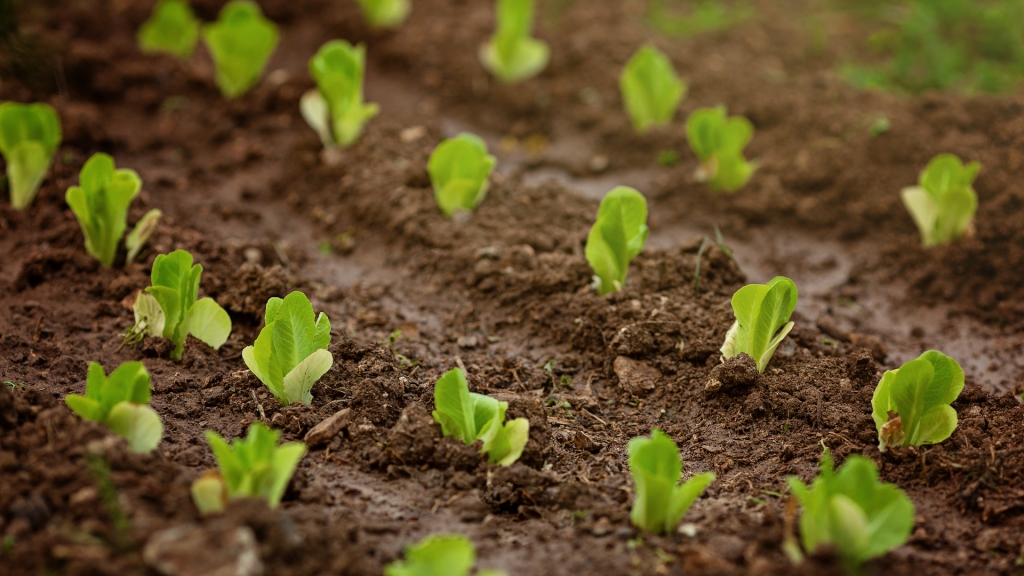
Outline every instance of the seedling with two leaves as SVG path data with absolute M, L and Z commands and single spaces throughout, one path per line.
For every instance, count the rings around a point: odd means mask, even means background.
M 132 452 L 150 453 L 159 443 L 162 438 L 163 427 L 160 419 L 154 410 L 147 405 L 150 399 L 150 376 L 142 363 L 134 361 L 123 363 L 108 376 L 99 363 L 91 362 L 88 369 L 85 396 L 70 394 L 64 400 L 71 410 L 84 419 L 102 423 L 118 435 L 126 439 Z
M 137 295 L 133 308 L 136 324 L 129 330 L 125 340 L 129 344 L 139 341 L 143 336 L 163 337 L 171 341 L 175 346 L 170 355 L 175 360 L 181 360 L 186 337 L 190 334 L 217 350 L 227 339 L 231 331 L 231 321 L 226 311 L 211 298 L 197 299 L 200 280 L 203 268 L 200 264 L 193 265 L 193 256 L 185 250 L 177 250 L 168 254 L 158 255 L 154 261 L 151 276 L 152 285 Z
M 514 83 L 536 75 L 546 67 L 550 56 L 549 48 L 545 43 L 530 36 L 534 9 L 534 0 L 498 0 L 496 7 L 496 31 L 488 43 L 480 47 L 479 60 L 486 69 L 504 83 Z
M 7 102 L 0 105 L 0 150 L 6 162 L 11 204 L 15 209 L 22 210 L 31 205 L 48 170 L 62 138 L 60 119 L 52 107 L 43 103 L 25 104 Z
M 631 522 L 642 530 L 660 534 L 670 533 L 676 528 L 691 505 L 716 478 L 712 472 L 701 473 L 680 484 L 683 466 L 678 447 L 672 439 L 655 427 L 650 438 L 642 437 L 633 438 L 628 445 L 628 464 L 635 485 L 636 495 L 631 513 Z
M 601 296 L 613 291 L 621 291 L 625 284 L 630 261 L 642 251 L 648 236 L 646 199 L 636 189 L 620 186 L 612 190 L 603 198 L 598 211 L 597 220 L 590 230 L 585 248 L 585 256 L 595 273 L 594 286 Z
M 482 202 L 488 189 L 488 179 L 496 163 L 496 158 L 488 153 L 486 143 L 480 138 L 470 133 L 462 133 L 440 143 L 431 154 L 427 167 L 438 206 L 445 216 L 450 217 L 458 210 L 471 211 Z
M 620 89 L 626 109 L 637 132 L 642 132 L 652 127 L 666 125 L 671 122 L 687 90 L 686 86 L 678 77 L 669 59 L 663 52 L 652 46 L 644 46 L 638 50 L 626 65 L 620 77 Z
M 884 451 L 890 446 L 903 447 L 942 442 L 951 436 L 958 423 L 957 413 L 950 405 L 959 395 L 965 386 L 964 372 L 956 361 L 938 351 L 931 350 L 924 353 L 918 358 L 902 365 L 899 369 L 886 371 L 875 390 L 872 400 L 872 416 L 879 434 L 879 450 Z
M 457 534 L 431 535 L 412 546 L 405 547 L 405 560 L 397 560 L 386 566 L 384 572 L 384 576 L 469 576 L 476 561 L 476 552 L 473 543 L 465 536 Z M 478 570 L 476 576 L 504 576 L 503 572 L 495 570 Z
M 360 6 L 367 22 L 372 28 L 384 29 L 397 27 L 405 20 L 411 9 L 411 4 L 409 0 L 358 0 Z
M 737 191 L 747 183 L 757 167 L 756 163 L 747 162 L 742 152 L 752 138 L 754 129 L 750 121 L 740 116 L 727 117 L 725 106 L 719 106 L 715 108 L 705 108 L 697 110 L 688 118 L 686 127 L 688 143 L 701 162 L 693 178 L 698 182 L 707 182 L 713 190 Z
M 223 95 L 232 99 L 242 95 L 258 82 L 269 59 L 277 46 L 279 35 L 277 26 L 263 16 L 258 4 L 247 0 L 233 0 L 224 6 L 217 21 L 202 28 L 202 37 L 209 49 L 215 63 L 217 84 Z
M 79 223 L 84 235 L 86 251 L 107 267 L 112 266 L 122 237 L 127 227 L 127 212 L 132 201 L 141 189 L 142 182 L 135 170 L 115 169 L 114 159 L 107 154 L 97 153 L 86 162 L 80 174 L 80 186 L 70 187 L 66 193 L 66 201 Z M 141 218 L 125 241 L 127 250 L 127 262 L 131 263 L 154 230 L 162 214 L 160 210 L 152 209 Z
M 312 305 L 304 293 L 295 290 L 283 299 L 274 297 L 267 302 L 265 313 L 265 325 L 253 345 L 245 348 L 242 353 L 245 364 L 268 388 L 284 406 L 296 402 L 309 405 L 312 401 L 311 388 L 333 365 L 333 357 L 327 349 L 330 343 L 330 321 L 323 311 L 316 318 Z
M 744 352 L 754 359 L 759 373 L 763 373 L 775 351 L 794 326 L 790 318 L 795 308 L 798 297 L 797 287 L 791 279 L 779 276 L 764 284 L 753 284 L 742 287 L 734 294 L 731 302 L 736 320 L 728 332 L 721 348 L 723 361 Z
M 950 154 L 940 154 L 931 160 L 920 176 L 918 186 L 905 188 L 901 193 L 901 199 L 912 217 L 920 232 L 923 246 L 930 247 L 950 242 L 973 232 L 973 218 L 977 208 L 978 200 L 972 185 L 981 167 L 979 162 L 971 162 L 965 165 L 957 156 Z
M 309 63 L 310 71 L 317 85 L 316 89 L 307 92 L 301 97 L 300 110 L 305 120 L 316 131 L 325 147 L 337 145 L 346 147 L 354 143 L 360 136 L 363 126 L 379 112 L 379 106 L 373 103 L 367 104 L 363 102 L 363 84 L 365 64 L 365 47 L 361 44 L 354 47 L 344 40 L 332 40 L 323 45 Z
M 145 53 L 163 52 L 171 54 L 183 60 L 188 59 L 192 54 L 199 37 L 200 24 L 187 0 L 160 0 L 154 8 L 151 16 L 138 30 L 138 40 L 141 50 Z
M 281 432 L 267 427 L 258 421 L 250 424 L 246 439 L 236 439 L 230 444 L 214 431 L 207 430 L 205 435 L 217 461 L 219 470 L 207 472 L 192 484 L 191 491 L 194 503 L 201 514 L 223 511 L 228 499 L 248 497 L 265 500 L 272 509 L 279 504 L 291 477 L 307 449 L 303 443 L 299 442 L 277 445 Z
M 480 453 L 488 455 L 490 462 L 505 466 L 509 466 L 519 459 L 527 443 L 529 432 L 529 421 L 524 418 L 516 418 L 506 423 L 505 418 L 508 404 L 481 394 L 471 393 L 463 371 L 456 367 L 443 375 L 436 383 L 434 397 L 436 410 L 432 413 L 434 420 L 439 423 L 445 436 L 452 436 L 469 445 L 480 439 L 483 443 Z

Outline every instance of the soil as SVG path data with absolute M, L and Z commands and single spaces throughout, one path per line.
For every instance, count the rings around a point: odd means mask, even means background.
M 0 463 L 0 563 L 5 574 L 378 574 L 406 545 L 434 532 L 465 532 L 477 545 L 480 566 L 521 574 L 842 574 L 834 556 L 823 552 L 794 567 L 781 550 L 795 530 L 784 478 L 812 478 L 824 444 L 840 459 L 861 452 L 879 464 L 881 478 L 905 489 L 916 505 L 916 528 L 907 544 L 865 566 L 867 574 L 1019 574 L 1024 532 L 1024 411 L 1017 397 L 1024 369 L 1024 96 L 931 95 L 911 99 L 852 90 L 832 70 L 862 48 L 861 23 L 836 11 L 821 16 L 830 43 L 814 44 L 802 16 L 815 2 L 755 0 L 756 15 L 732 29 L 685 39 L 655 35 L 644 23 L 644 2 L 539 2 L 536 34 L 551 45 L 552 63 L 539 77 L 515 86 L 500 86 L 476 64 L 476 48 L 492 31 L 491 3 L 417 0 L 411 18 L 396 32 L 370 32 L 352 1 L 262 0 L 265 13 L 281 25 L 282 39 L 262 82 L 243 98 L 226 102 L 216 90 L 210 58 L 201 47 L 189 62 L 139 54 L 133 34 L 155 2 L 41 0 L 20 5 L 20 38 L 0 54 L 0 99 L 49 102 L 61 113 L 65 141 L 33 207 L 21 213 L 0 204 L 0 377 Z M 301 463 L 279 508 L 237 500 L 224 515 L 199 519 L 187 492 L 191 481 L 216 464 L 201 434 L 208 428 L 233 438 L 257 420 L 272 424 L 291 442 L 343 410 Z M 964 365 L 968 385 L 954 405 L 961 424 L 942 445 L 878 453 L 869 400 L 881 373 L 931 348 L 947 351 Z M 333 369 L 313 388 L 313 405 L 282 407 L 245 367 L 240 352 L 259 332 L 265 299 L 301 288 L 332 321 Z M 161 339 L 121 349 L 135 292 L 146 286 L 154 255 L 187 248 L 205 268 L 200 291 L 221 303 L 233 317 L 233 334 L 218 352 L 191 338 L 179 363 Z M 129 213 L 131 223 L 155 206 L 166 215 L 137 263 L 104 270 L 84 252 L 79 228 L 62 198 L 86 159 L 101 150 L 140 173 L 145 187 Z M 305 64 L 320 44 L 336 36 L 368 44 L 367 99 L 383 106 L 358 144 L 339 154 L 326 154 L 298 113 L 298 98 L 312 83 Z M 694 505 L 677 535 L 639 537 L 628 518 L 633 493 L 624 446 L 656 426 L 678 441 L 688 475 L 711 470 L 719 478 Z M 62 402 L 67 393 L 82 393 L 88 362 L 113 366 L 140 359 L 152 373 L 153 406 L 165 423 L 165 437 L 153 455 L 135 455 L 99 425 L 81 421 Z M 472 448 L 443 437 L 431 418 L 433 382 L 454 365 L 466 369 L 471 389 L 509 401 L 509 416 L 530 419 L 531 436 L 522 460 L 507 469 L 490 465 Z M 897 195 L 939 151 L 982 161 L 975 236 L 926 252 Z M 739 362 L 721 366 L 718 349 L 733 319 L 728 299 L 738 286 L 787 274 L 802 288 L 795 329 L 760 377 Z M 651 237 L 621 293 L 597 297 L 582 250 L 600 195 L 617 184 L 635 185 L 649 197 Z M 735 195 L 712 193 L 690 179 L 697 162 L 686 147 L 683 117 L 698 107 L 722 103 L 753 120 L 757 131 L 748 153 L 761 163 L 750 185 Z M 435 208 L 424 164 L 437 141 L 463 129 L 483 135 L 500 160 L 485 202 L 470 216 L 447 220 Z M 622 111 L 616 80 L 622 63 L 645 41 L 666 50 L 691 87 L 673 126 L 636 136 Z M 221 0 L 194 0 L 200 18 L 215 19 Z M 666 148 L 680 152 L 681 163 L 663 168 L 655 159 Z M 892 130 L 872 138 L 867 128 L 882 115 Z M 710 241 L 717 225 L 729 251 Z

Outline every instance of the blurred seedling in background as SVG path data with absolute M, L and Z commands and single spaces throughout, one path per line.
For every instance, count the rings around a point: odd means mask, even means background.
M 273 22 L 265 18 L 257 4 L 247 0 L 233 0 L 224 6 L 216 22 L 203 26 L 201 34 L 214 60 L 217 85 L 225 97 L 233 99 L 245 93 L 258 82 L 270 57 L 276 48 L 279 38 L 278 28 Z
M 674 531 L 691 505 L 716 478 L 712 472 L 701 473 L 681 484 L 683 465 L 678 447 L 668 435 L 655 428 L 650 437 L 636 437 L 629 441 L 628 448 L 628 463 L 635 487 L 636 493 L 630 517 L 633 524 L 642 530 L 659 534 L 669 534 Z
M 445 216 L 450 217 L 458 210 L 472 211 L 483 201 L 489 186 L 488 179 L 496 163 L 496 158 L 488 153 L 486 143 L 480 138 L 470 133 L 462 133 L 454 137 L 441 142 L 432 153 L 428 161 L 427 169 L 434 191 L 435 199 L 439 208 Z
M 411 9 L 411 4 L 409 0 L 358 0 L 366 21 L 371 27 L 380 29 L 397 27 L 406 19 Z
M 749 162 L 744 158 L 743 151 L 752 138 L 754 131 L 753 125 L 746 118 L 739 116 L 728 117 L 724 105 L 713 108 L 703 108 L 696 111 L 688 118 L 686 127 L 688 143 L 701 162 L 693 177 L 696 182 L 707 182 L 713 190 L 737 191 L 747 183 L 757 167 L 756 163 Z
M 478 440 L 482 440 L 481 454 L 487 454 L 490 462 L 507 467 L 519 459 L 527 443 L 530 423 L 524 418 L 516 418 L 506 423 L 505 418 L 508 404 L 481 394 L 471 393 L 463 371 L 457 367 L 443 375 L 435 385 L 434 397 L 436 410 L 432 413 L 434 420 L 442 426 L 443 435 L 455 437 L 469 446 Z
M 316 89 L 305 92 L 300 101 L 300 109 L 304 119 L 317 133 L 326 149 L 335 145 L 346 147 L 357 141 L 362 132 L 363 126 L 379 112 L 379 106 L 373 103 L 367 104 L 363 102 L 363 86 L 365 66 L 365 47 L 361 45 L 354 46 L 343 40 L 332 40 L 323 45 L 309 63 L 310 71 L 317 85 Z
M 622 290 L 625 284 L 630 263 L 642 250 L 648 237 L 649 231 L 647 224 L 647 207 L 645 197 L 633 188 L 620 186 L 609 192 L 601 201 L 595 223 L 590 230 L 585 248 L 585 256 L 595 273 L 594 286 L 600 295 Z
M 648 0 L 647 5 L 647 22 L 655 30 L 664 34 L 680 37 L 690 37 L 695 35 L 727 29 L 737 25 L 750 18 L 755 13 L 753 8 L 747 1 L 734 1 L 727 4 L 721 0 L 698 0 L 694 2 L 685 2 L 688 10 L 682 13 L 678 10 L 673 9 L 672 4 L 680 4 L 680 2 L 671 0 Z
M 165 52 L 184 60 L 192 56 L 199 37 L 200 24 L 188 2 L 184 0 L 160 0 L 154 8 L 151 17 L 143 23 L 138 32 L 138 40 L 140 48 L 144 53 Z
M 64 400 L 71 410 L 84 419 L 102 423 L 116 434 L 126 439 L 132 452 L 150 453 L 159 443 L 162 438 L 163 427 L 160 419 L 154 410 L 147 405 L 150 399 L 150 375 L 141 362 L 124 362 L 108 376 L 99 363 L 91 362 L 88 369 L 85 396 L 70 394 Z
M 488 42 L 479 49 L 479 60 L 485 68 L 504 83 L 514 83 L 536 75 L 547 66 L 550 55 L 547 44 L 530 36 L 534 11 L 534 0 L 497 0 L 496 9 L 496 32 Z
M 965 385 L 964 372 L 956 361 L 938 351 L 930 350 L 895 370 L 886 371 L 876 388 L 872 400 L 872 414 L 879 436 L 879 450 L 884 452 L 890 446 L 903 447 L 942 442 L 951 436 L 958 423 L 957 412 L 949 405 L 959 396 Z
M 396 560 L 385 567 L 384 576 L 469 576 L 476 562 L 476 553 L 474 545 L 467 537 L 458 534 L 430 535 L 417 543 L 406 547 L 403 560 Z M 496 570 L 478 570 L 476 576 L 504 576 L 504 573 Z
M 25 104 L 7 102 L 0 105 L 0 150 L 7 165 L 6 171 L 11 203 L 15 209 L 22 210 L 31 205 L 45 176 L 51 165 L 62 138 L 60 118 L 52 107 L 43 103 Z
M 734 293 L 731 302 L 736 320 L 728 332 L 721 348 L 723 361 L 744 352 L 755 361 L 759 373 L 763 373 L 775 351 L 794 326 L 790 318 L 797 304 L 798 292 L 796 285 L 791 279 L 779 276 L 764 284 L 752 284 L 744 286 Z
M 652 46 L 645 46 L 640 48 L 628 62 L 622 72 L 619 83 L 625 107 L 637 132 L 642 132 L 654 126 L 663 126 L 671 123 L 680 103 L 686 94 L 686 85 L 679 79 L 669 59 L 663 52 Z
M 901 193 L 901 199 L 912 217 L 920 232 L 923 247 L 931 247 L 950 242 L 973 232 L 973 218 L 977 209 L 977 195 L 972 185 L 981 167 L 979 162 L 971 162 L 965 165 L 957 156 L 950 154 L 940 154 L 931 160 L 920 176 L 918 186 L 905 188 Z

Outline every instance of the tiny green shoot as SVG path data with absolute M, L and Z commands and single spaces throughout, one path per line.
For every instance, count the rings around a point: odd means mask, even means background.
M 307 123 L 316 131 L 325 147 L 337 145 L 347 147 L 357 141 L 362 132 L 363 126 L 379 112 L 379 106 L 373 103 L 367 104 L 363 102 L 363 85 L 365 65 L 365 45 L 354 46 L 343 40 L 333 40 L 324 44 L 309 62 L 310 71 L 318 87 L 307 92 L 300 99 L 300 110 Z
M 678 447 L 673 440 L 659 429 L 654 428 L 650 437 L 636 437 L 629 441 L 628 448 L 628 464 L 635 485 L 636 495 L 631 513 L 631 522 L 642 530 L 660 534 L 670 533 L 676 528 L 691 505 L 716 478 L 712 472 L 701 473 L 681 484 L 683 465 Z
M 647 209 L 645 197 L 633 188 L 620 186 L 609 192 L 600 203 L 596 221 L 589 233 L 584 254 L 595 273 L 594 285 L 601 296 L 613 291 L 621 291 L 625 284 L 630 261 L 641 252 L 647 239 L 649 232 L 647 224 Z
M 187 0 L 160 0 L 154 8 L 151 17 L 143 23 L 138 32 L 139 46 L 144 53 L 165 52 L 184 60 L 191 56 L 199 37 L 200 24 Z
M 686 126 L 688 142 L 701 162 L 694 176 L 697 182 L 707 182 L 713 190 L 737 191 L 747 183 L 757 167 L 756 163 L 747 162 L 742 152 L 752 138 L 754 129 L 750 121 L 740 116 L 728 117 L 724 105 L 713 108 L 703 108 L 696 111 L 688 118 Z
M 484 442 L 480 452 L 488 454 L 489 461 L 507 467 L 519 459 L 527 443 L 529 431 L 529 421 L 524 418 L 516 418 L 506 423 L 505 419 L 508 403 L 499 401 L 484 395 L 470 392 L 462 369 L 455 368 L 443 375 L 436 383 L 434 397 L 436 410 L 432 413 L 434 420 L 439 423 L 445 436 L 452 436 L 471 446 L 477 439 Z
M 885 116 L 878 116 L 871 124 L 869 128 L 869 134 L 873 139 L 887 132 L 891 129 L 891 121 Z
M 671 122 L 686 92 L 686 85 L 679 79 L 668 57 L 655 47 L 648 45 L 640 48 L 627 63 L 621 74 L 619 83 L 625 107 L 637 132 L 642 132 L 652 127 L 666 125 Z
M 450 217 L 458 210 L 472 211 L 484 198 L 488 189 L 488 179 L 496 163 L 496 158 L 488 153 L 486 144 L 481 138 L 469 133 L 461 133 L 455 137 L 448 139 L 440 143 L 431 154 L 427 167 L 438 206 L 445 216 Z
M 536 75 L 546 67 L 550 56 L 549 47 L 543 42 L 530 37 L 534 8 L 534 0 L 497 0 L 496 11 L 496 31 L 488 43 L 480 47 L 479 59 L 485 68 L 503 82 L 514 83 Z
M 216 22 L 203 26 L 202 37 L 209 49 L 215 63 L 217 84 L 224 96 L 232 99 L 242 95 L 257 83 L 279 40 L 279 33 L 276 25 L 264 17 L 257 3 L 247 0 L 232 0 L 223 7 Z
M 659 152 L 656 158 L 658 164 L 664 167 L 670 168 L 676 165 L 680 162 L 681 158 L 678 152 L 672 149 L 666 149 Z
M 88 368 L 85 396 L 70 394 L 64 400 L 71 410 L 84 419 L 101 423 L 128 441 L 130 449 L 135 452 L 148 453 L 158 445 L 162 437 L 163 427 L 160 419 L 154 410 L 147 405 L 150 399 L 150 376 L 142 362 L 124 362 L 108 376 L 99 363 L 91 362 Z
M 977 208 L 978 200 L 972 185 L 981 167 L 979 162 L 971 162 L 964 165 L 957 156 L 950 154 L 940 154 L 931 160 L 920 176 L 918 186 L 905 188 L 901 194 L 902 201 L 911 215 L 920 232 L 923 246 L 930 247 L 950 242 L 970 233 L 973 229 L 973 218 Z
M 468 576 L 476 561 L 476 553 L 474 545 L 466 536 L 458 534 L 430 535 L 417 543 L 406 547 L 404 560 L 396 560 L 385 567 L 383 576 Z M 477 576 L 505 576 L 502 572 L 494 570 L 477 570 Z
M 31 204 L 51 164 L 62 137 L 60 120 L 54 109 L 48 105 L 40 103 L 24 104 L 7 102 L 0 105 L 0 151 L 7 165 L 6 172 L 12 205 L 15 209 L 23 210 Z
M 879 451 L 885 451 L 889 446 L 902 447 L 941 442 L 950 437 L 958 424 L 957 413 L 950 405 L 960 394 L 965 385 L 964 372 L 956 361 L 938 351 L 930 350 L 895 370 L 886 371 L 876 388 L 872 400 L 872 416 L 879 434 Z
M 755 360 L 759 374 L 763 373 L 776 349 L 795 325 L 790 319 L 799 297 L 797 287 L 791 279 L 779 276 L 764 284 L 752 284 L 742 287 L 734 293 L 731 303 L 736 320 L 728 332 L 721 348 L 723 361 L 744 352 Z
M 333 365 L 333 357 L 327 349 L 330 342 L 331 323 L 324 312 L 315 317 L 312 305 L 304 293 L 296 291 L 287 295 L 284 299 L 273 297 L 267 303 L 265 313 L 265 324 L 254 344 L 245 348 L 242 353 L 245 364 L 268 388 L 282 404 L 287 405 L 296 402 L 309 405 L 312 401 L 311 388 Z
M 405 20 L 411 9 L 411 4 L 409 0 L 357 0 L 367 22 L 372 28 L 384 29 L 397 27 Z

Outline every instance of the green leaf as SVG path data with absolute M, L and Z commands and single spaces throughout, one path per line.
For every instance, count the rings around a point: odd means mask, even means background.
M 407 17 L 411 9 L 411 3 L 407 0 L 358 0 L 367 22 L 372 28 L 394 28 L 401 24 Z
M 744 352 L 755 360 L 759 372 L 763 373 L 775 351 L 785 337 L 792 330 L 794 323 L 789 320 L 795 308 L 798 297 L 797 287 L 793 281 L 785 277 L 777 277 L 765 284 L 753 284 L 742 287 L 732 297 L 732 306 L 736 321 L 729 331 L 721 349 L 724 360 Z
M 127 226 L 128 208 L 143 184 L 135 171 L 126 169 L 116 170 L 113 158 L 106 154 L 97 153 L 86 162 L 80 174 L 80 186 L 70 187 L 66 193 L 66 200 L 79 223 L 85 237 L 85 250 L 107 268 L 112 266 L 122 237 Z
M 187 311 L 183 319 L 181 330 L 187 334 L 191 334 L 208 345 L 215 349 L 219 349 L 229 337 L 232 327 L 230 318 L 225 310 L 212 299 L 207 297 L 196 301 Z
M 525 448 L 529 432 L 529 421 L 521 418 L 504 423 L 508 404 L 484 395 L 469 392 L 465 376 L 461 369 L 455 368 L 443 375 L 436 384 L 434 393 L 435 407 L 432 418 L 442 426 L 442 435 L 454 437 L 469 445 L 478 440 L 482 441 L 481 453 L 488 455 L 490 462 L 508 466 L 517 461 Z
M 715 108 L 702 108 L 691 114 L 687 121 L 687 137 L 691 148 L 701 161 L 701 165 L 695 175 L 695 179 L 700 182 L 708 182 L 713 190 L 725 190 L 733 193 L 745 185 L 756 169 L 756 164 L 747 162 L 743 155 L 743 151 L 752 138 L 754 129 L 749 120 L 741 116 L 728 117 L 725 106 L 719 106 Z
M 137 296 L 133 306 L 133 310 L 135 321 L 135 327 L 139 329 L 143 334 L 153 337 L 162 337 L 165 326 L 165 315 L 158 301 L 153 295 L 145 291 L 141 291 Z
M 670 533 L 675 529 L 691 505 L 715 478 L 713 473 L 701 473 L 679 486 L 683 466 L 678 448 L 669 436 L 655 428 L 650 438 L 640 437 L 633 438 L 628 444 L 629 466 L 636 492 L 631 515 L 631 522 L 640 529 L 656 533 Z
M 162 436 L 162 425 L 156 413 L 145 405 L 150 401 L 150 375 L 142 363 L 133 361 L 123 363 L 108 376 L 99 363 L 91 362 L 88 368 L 85 397 L 73 394 L 66 396 L 65 401 L 74 412 L 84 419 L 103 423 L 117 434 L 127 439 L 132 450 L 138 452 L 149 452 L 158 444 Z
M 127 252 L 126 262 L 130 264 L 134 261 L 139 252 L 155 230 L 159 221 L 162 216 L 162 212 L 158 209 L 151 209 L 139 219 L 135 226 L 125 239 L 125 245 Z
M 154 410 L 147 406 L 124 401 L 117 404 L 111 409 L 105 420 L 105 424 L 115 433 L 129 441 L 130 450 L 141 453 L 149 453 L 158 445 L 162 438 L 163 428 L 161 420 Z
M 293 443 L 277 446 L 281 432 L 268 428 L 260 422 L 251 423 L 246 439 L 236 439 L 230 445 L 214 431 L 206 431 L 206 437 L 217 460 L 229 498 L 248 497 L 265 499 L 272 508 L 277 506 L 297 465 L 307 450 L 303 443 Z
M 508 450 L 502 457 L 491 460 L 502 466 L 509 466 L 519 460 L 524 450 L 529 438 L 529 421 L 524 418 L 517 418 L 507 422 L 504 426 L 504 432 L 508 439 Z
M 476 561 L 476 553 L 472 543 L 466 536 L 451 534 L 453 535 L 433 535 L 405 549 L 405 561 L 399 560 L 388 565 L 384 571 L 385 576 L 468 576 Z
M 324 44 L 309 62 L 310 72 L 317 84 L 318 91 L 328 109 L 332 125 L 332 141 L 344 147 L 350 146 L 359 138 L 364 124 L 374 117 L 379 111 L 379 106 L 375 104 L 363 104 L 363 84 L 365 64 L 365 46 L 361 45 L 354 46 L 343 40 L 333 40 Z M 309 123 L 323 139 L 322 128 L 318 127 L 319 105 L 311 100 L 305 105 L 314 121 Z
M 23 104 L 9 102 L 0 104 L 0 151 L 6 162 L 12 204 L 15 209 L 23 210 L 31 204 L 47 172 L 61 140 L 61 131 L 60 120 L 53 108 L 46 104 Z
M 964 386 L 964 374 L 957 361 L 939 352 L 931 350 L 922 354 L 919 358 L 903 364 L 899 369 L 886 372 L 876 388 L 872 400 L 872 416 L 879 434 L 880 443 L 879 449 L 884 452 L 891 443 L 902 447 L 941 442 L 950 437 L 957 425 L 957 414 L 950 404 L 958 397 Z M 889 411 L 895 412 L 899 420 L 890 422 Z
M 626 109 L 629 114 L 636 131 L 641 132 L 653 126 L 666 125 L 671 122 L 686 92 L 686 86 L 678 77 L 668 57 L 655 47 L 649 45 L 640 48 L 626 65 L 620 77 L 620 89 Z
M 475 406 L 471 399 L 464 373 L 461 369 L 455 368 L 444 374 L 435 384 L 434 399 L 436 408 L 433 412 L 433 417 L 442 427 L 443 436 L 453 436 L 461 440 L 468 445 L 473 443 L 477 437 L 477 429 L 474 412 Z
M 438 206 L 445 216 L 450 217 L 457 210 L 473 210 L 483 200 L 488 188 L 488 179 L 496 163 L 495 157 L 488 154 L 487 147 L 483 140 L 473 134 L 461 133 L 455 137 L 444 141 L 438 145 L 430 156 L 427 167 Z
M 330 110 L 326 102 L 317 89 L 313 89 L 304 93 L 300 100 L 300 113 L 309 126 L 316 132 L 325 148 L 331 147 L 335 144 L 331 119 Z
M 308 356 L 302 361 L 285 376 L 283 380 L 285 396 L 298 402 L 309 405 L 312 401 L 311 388 L 333 365 L 333 357 L 327 349 L 319 349 Z
M 198 40 L 200 23 L 186 0 L 160 0 L 154 8 L 151 17 L 139 28 L 138 41 L 141 49 L 144 53 L 165 52 L 184 60 L 190 57 Z
M 920 176 L 918 186 L 904 189 L 901 194 L 903 202 L 912 217 L 920 232 L 923 246 L 930 247 L 950 242 L 970 232 L 973 218 L 977 208 L 977 196 L 972 186 L 981 166 L 977 161 L 964 165 L 957 156 L 950 154 L 940 154 L 931 160 Z
M 534 8 L 533 0 L 498 0 L 496 11 L 497 30 L 488 43 L 480 47 L 479 59 L 485 68 L 503 82 L 514 83 L 536 75 L 546 67 L 550 56 L 549 48 L 545 43 L 530 37 Z
M 600 204 L 596 221 L 589 233 L 585 250 L 585 255 L 598 280 L 598 293 L 603 295 L 613 291 L 619 291 L 624 287 L 630 262 L 643 248 L 648 236 L 646 201 L 642 194 L 632 188 L 621 186 L 615 188 L 606 195 Z
M 224 96 L 232 99 L 242 95 L 258 82 L 271 55 L 277 46 L 279 35 L 277 25 L 264 17 L 257 3 L 246 0 L 234 0 L 224 5 L 217 22 L 202 27 L 202 36 L 212 55 L 216 68 L 217 84 Z
M 227 497 L 226 488 L 221 475 L 215 472 L 207 472 L 192 483 L 190 490 L 193 501 L 201 515 L 224 511 Z

